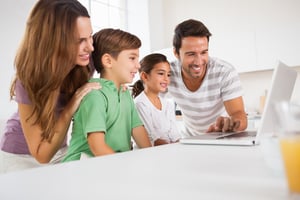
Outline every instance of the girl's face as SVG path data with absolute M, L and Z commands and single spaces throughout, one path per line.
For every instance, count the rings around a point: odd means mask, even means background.
M 77 19 L 77 27 L 79 35 L 78 42 L 79 44 L 78 49 L 78 53 L 76 59 L 76 64 L 81 66 L 85 66 L 89 64 L 89 60 L 91 52 L 94 50 L 93 45 L 92 32 L 92 28 L 90 18 L 86 17 L 80 17 L 78 18 Z
M 164 92 L 166 92 L 168 86 L 170 82 L 170 77 L 171 73 L 170 71 L 170 67 L 169 63 L 165 62 L 161 62 L 154 65 L 153 69 L 151 70 L 150 74 L 144 74 L 143 82 L 145 83 L 145 87 L 155 93 Z

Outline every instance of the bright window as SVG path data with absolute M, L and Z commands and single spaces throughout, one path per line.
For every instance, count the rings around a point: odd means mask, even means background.
M 127 1 L 125 0 L 79 0 L 88 10 L 91 17 L 91 20 L 94 32 L 96 32 L 101 29 L 104 28 L 118 28 L 123 30 L 127 30 Z

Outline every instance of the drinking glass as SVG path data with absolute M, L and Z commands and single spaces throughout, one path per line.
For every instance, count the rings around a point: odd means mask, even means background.
M 292 199 L 300 199 L 300 104 L 297 104 L 289 102 L 281 102 L 276 105 L 276 111 L 278 118 L 278 128 L 280 148 L 284 167 L 285 171 L 285 174 L 288 186 Z

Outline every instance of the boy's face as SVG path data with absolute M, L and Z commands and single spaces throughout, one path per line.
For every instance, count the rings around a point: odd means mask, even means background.
M 125 50 L 121 51 L 116 60 L 114 58 L 112 61 L 112 67 L 115 78 L 115 83 L 118 88 L 121 84 L 130 83 L 133 81 L 135 75 L 140 67 L 139 60 L 139 49 L 131 49 L 129 50 Z

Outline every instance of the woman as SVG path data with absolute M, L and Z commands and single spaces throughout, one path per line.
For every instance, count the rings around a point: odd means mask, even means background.
M 0 171 L 4 172 L 21 169 L 29 168 L 39 166 L 43 163 L 55 163 L 60 161 L 66 150 L 66 137 L 72 116 L 78 107 L 81 100 L 90 90 L 100 88 L 99 83 L 87 83 L 92 71 L 88 68 L 90 54 L 93 50 L 92 41 L 92 29 L 89 15 L 85 7 L 75 0 L 40 0 L 35 5 L 28 19 L 24 37 L 15 59 L 16 73 L 16 77 L 11 86 L 11 96 L 18 104 L 18 111 L 7 122 L 4 135 L 1 142 L 0 163 Z

